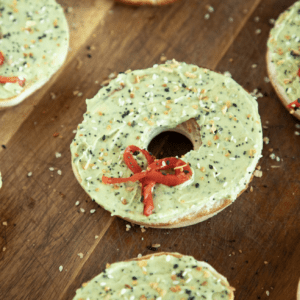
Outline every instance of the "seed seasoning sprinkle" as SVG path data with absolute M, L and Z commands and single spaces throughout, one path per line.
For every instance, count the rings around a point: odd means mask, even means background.
M 261 29 L 256 29 L 255 32 L 256 35 L 259 35 L 261 33 Z
M 56 158 L 60 158 L 61 157 L 61 153 L 57 152 L 55 154 Z
M 212 6 L 208 6 L 207 10 L 211 13 L 214 12 L 214 8 Z
M 262 177 L 263 173 L 261 170 L 255 170 L 254 172 L 254 176 L 257 177 Z

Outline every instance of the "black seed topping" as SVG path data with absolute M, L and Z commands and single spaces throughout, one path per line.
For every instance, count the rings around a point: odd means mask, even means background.
M 129 110 L 127 111 L 122 114 L 122 118 L 123 118 L 129 115 L 130 111 Z
M 184 271 L 181 271 L 175 275 L 178 277 L 184 279 L 183 272 Z
M 151 246 L 147 246 L 146 248 L 152 251 L 156 251 L 159 249 Z
M 191 290 L 186 289 L 185 292 L 186 294 L 190 295 L 191 294 Z

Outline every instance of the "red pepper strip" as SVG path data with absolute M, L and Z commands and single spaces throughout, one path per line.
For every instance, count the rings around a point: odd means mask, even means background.
M 190 179 L 192 172 L 188 164 L 181 160 L 173 157 L 156 160 L 145 150 L 139 148 L 135 146 L 131 145 L 125 149 L 123 157 L 125 162 L 128 167 L 134 174 L 134 175 L 128 178 L 109 178 L 103 175 L 102 180 L 103 184 L 109 184 L 122 183 L 130 181 L 134 182 L 138 180 L 142 183 L 142 191 L 144 207 L 144 215 L 149 216 L 152 212 L 154 208 L 153 200 L 152 195 L 152 190 L 156 183 L 160 183 L 169 186 L 175 186 L 180 184 Z M 143 153 L 146 158 L 148 163 L 148 167 L 146 171 L 142 171 L 142 170 L 135 160 L 131 153 L 136 151 Z M 167 170 L 172 168 L 176 170 L 174 175 L 168 174 L 164 175 L 159 171 L 163 170 Z
M 15 76 L 11 77 L 0 76 L 0 83 L 4 83 L 2 84 L 9 83 L 17 83 L 22 87 L 23 87 L 25 83 L 25 79 L 21 79 Z M 5 58 L 1 50 L 0 52 L 0 65 L 3 65 Z
M 21 80 L 20 78 L 15 76 L 11 77 L 8 77 L 0 76 L 0 83 L 17 83 L 22 87 L 23 87 L 25 83 L 25 79 Z
M 298 75 L 300 78 L 300 67 L 298 70 Z
M 291 109 L 300 108 L 300 98 L 298 98 L 298 99 L 294 101 L 287 105 L 287 107 Z
M 145 172 L 140 172 L 142 173 L 138 173 L 128 178 L 110 178 L 103 175 L 102 180 L 103 183 L 105 184 L 109 184 L 122 183 L 130 181 L 133 182 L 142 180 L 148 174 Z
M 152 189 L 154 188 L 155 184 L 155 182 L 153 181 L 148 184 L 144 186 L 143 184 L 143 187 L 142 192 L 144 199 L 143 198 L 144 208 L 144 215 L 148 216 L 151 215 L 154 208 L 152 193 Z
M 142 171 L 142 170 L 139 166 L 136 161 L 133 157 L 131 153 L 132 152 L 142 152 L 146 158 L 149 166 L 154 160 L 154 159 L 150 154 L 149 152 L 143 149 L 140 149 L 140 148 L 133 145 L 130 145 L 125 149 L 123 157 L 126 164 L 133 173 L 143 172 Z
M 3 64 L 5 59 L 3 54 L 1 50 L 0 53 L 0 65 L 2 65 Z

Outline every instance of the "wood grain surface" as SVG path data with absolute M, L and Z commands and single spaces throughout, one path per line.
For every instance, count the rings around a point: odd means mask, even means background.
M 266 65 L 265 61 L 266 43 L 271 25 L 269 20 L 275 18 L 295 0 L 180 0 L 171 5 L 160 7 L 143 6 L 137 7 L 115 3 L 111 0 L 58 0 L 65 9 L 71 32 L 70 52 L 66 63 L 48 84 L 18 106 L 0 112 L 0 163 L 0 168 L 3 178 L 3 186 L 0 192 L 0 299 L 72 299 L 81 284 L 103 271 L 105 264 L 152 253 L 151 244 L 161 244 L 159 250 L 179 252 L 208 262 L 229 280 L 230 284 L 236 288 L 236 299 L 264 299 L 283 300 L 296 299 L 297 287 L 300 276 L 300 177 L 300 136 L 296 135 L 298 121 L 286 111 L 278 99 L 270 83 L 266 82 Z M 264 128 L 264 137 L 269 137 L 270 143 L 264 145 L 263 156 L 259 163 L 264 176 L 253 180 L 250 188 L 240 196 L 236 202 L 220 214 L 205 222 L 185 228 L 169 230 L 147 229 L 144 233 L 139 226 L 131 226 L 130 230 L 126 230 L 127 221 L 114 217 L 91 201 L 77 182 L 72 172 L 69 146 L 74 136 L 74 132 L 86 109 L 85 99 L 93 97 L 111 73 L 134 69 L 146 68 L 160 62 L 161 55 L 223 72 L 229 71 L 234 79 L 250 92 L 256 89 L 263 96 L 258 98 L 259 110 Z M 169 155 L 169 148 L 176 149 L 176 139 L 166 136 L 153 146 L 161 156 Z M 214 7 L 214 12 L 208 12 L 208 6 Z M 273 152 L 279 161 L 269 157 Z M 59 137 L 53 137 L 53 133 L 59 133 Z M 56 157 L 55 153 L 61 153 L 61 157 Z

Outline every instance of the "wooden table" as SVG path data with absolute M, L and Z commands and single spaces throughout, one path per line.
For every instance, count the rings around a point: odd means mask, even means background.
M 300 199 L 299 159 L 300 153 L 300 136 L 295 135 L 297 121 L 283 107 L 270 84 L 265 81 L 266 75 L 265 53 L 267 37 L 272 26 L 269 21 L 291 5 L 295 0 L 181 0 L 171 5 L 160 7 L 134 7 L 115 3 L 111 0 L 58 0 L 66 10 L 71 33 L 71 42 L 69 56 L 64 66 L 49 83 L 20 105 L 0 112 L 0 167 L 4 182 L 0 195 L 0 299 L 72 299 L 82 282 L 89 280 L 104 269 L 107 262 L 114 262 L 152 253 L 150 245 L 161 244 L 159 250 L 179 252 L 206 261 L 227 277 L 231 285 L 236 288 L 236 299 L 258 299 L 287 300 L 296 298 L 296 290 L 300 275 L 300 235 L 299 231 Z M 265 136 L 270 139 L 270 143 L 264 145 L 263 156 L 259 163 L 264 175 L 251 181 L 251 188 L 242 194 L 235 203 L 221 213 L 205 222 L 185 228 L 170 230 L 147 229 L 143 233 L 138 225 L 126 231 L 127 222 L 115 217 L 96 205 L 78 184 L 72 172 L 69 146 L 74 136 L 74 132 L 86 109 L 85 99 L 93 97 L 111 73 L 134 69 L 146 68 L 160 62 L 162 53 L 168 58 L 195 64 L 221 72 L 229 71 L 234 79 L 249 91 L 257 90 L 263 94 L 258 100 Z M 271 152 L 280 157 L 280 162 L 270 158 Z M 208 12 L 208 6 L 214 7 L 214 12 Z M 59 137 L 52 137 L 55 132 L 59 133 Z M 56 152 L 61 153 L 61 157 L 56 157 Z

